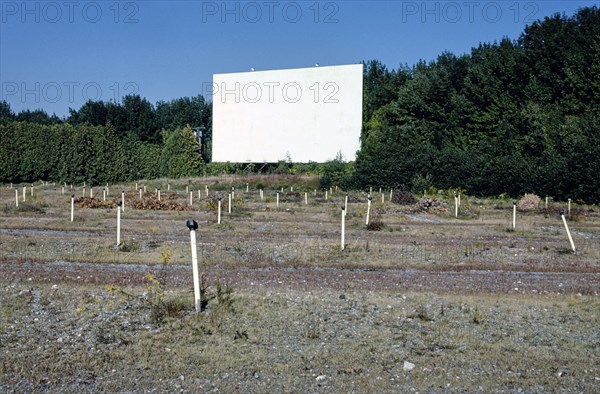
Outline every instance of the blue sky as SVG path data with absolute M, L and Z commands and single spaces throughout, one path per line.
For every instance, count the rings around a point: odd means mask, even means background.
M 257 70 L 310 67 L 317 63 L 321 65 L 350 64 L 377 58 L 391 69 L 404 64 L 413 65 L 421 59 L 431 61 L 445 50 L 461 55 L 482 42 L 492 42 L 507 37 L 516 40 L 527 24 L 558 12 L 573 15 L 579 7 L 595 5 L 598 1 L 286 1 L 269 0 L 244 2 L 232 1 L 14 1 L 0 0 L 0 100 L 7 100 L 14 111 L 41 108 L 62 117 L 68 114 L 69 107 L 77 109 L 88 99 L 119 101 L 124 94 L 137 93 L 153 102 L 206 93 L 213 74 Z

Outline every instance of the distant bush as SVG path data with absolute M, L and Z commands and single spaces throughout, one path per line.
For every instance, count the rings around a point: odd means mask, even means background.
M 415 193 L 422 193 L 427 191 L 433 187 L 433 178 L 431 174 L 422 175 L 418 174 L 411 179 L 412 185 L 412 191 Z
M 366 227 L 368 231 L 380 231 L 382 230 L 384 226 L 384 222 L 378 217 L 376 217 L 371 220 L 370 220 L 368 225 Z
M 419 202 L 421 209 L 427 212 L 438 214 L 442 214 L 448 212 L 448 207 L 447 203 L 443 200 L 436 198 L 422 197 Z
M 352 183 L 352 176 L 354 172 L 354 162 L 345 162 L 339 152 L 336 159 L 326 162 L 323 166 L 323 171 L 320 178 L 319 188 L 326 190 L 334 186 L 338 186 L 345 190 L 351 189 L 354 185 Z
M 537 209 L 541 202 L 541 198 L 534 194 L 529 194 L 527 193 L 519 200 L 517 205 L 520 210 L 530 210 Z
M 392 196 L 392 203 L 393 203 L 401 205 L 412 205 L 416 203 L 417 203 L 417 199 L 415 197 L 410 191 L 404 190 L 405 189 L 401 187 L 393 191 Z

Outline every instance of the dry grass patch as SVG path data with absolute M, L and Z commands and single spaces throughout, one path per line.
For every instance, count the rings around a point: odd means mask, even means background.
M 600 357 L 599 346 L 600 303 L 597 298 L 584 296 L 542 297 L 497 295 L 483 296 L 460 296 L 410 293 L 376 293 L 351 290 L 344 292 L 318 291 L 312 292 L 234 291 L 231 302 L 214 300 L 203 314 L 194 314 L 190 293 L 172 292 L 167 297 L 180 300 L 183 306 L 180 314 L 168 315 L 158 324 L 152 317 L 152 310 L 143 300 L 150 295 L 142 289 L 128 289 L 134 297 L 125 297 L 99 289 L 61 286 L 27 287 L 3 285 L 0 291 L 2 320 L 0 343 L 1 386 L 10 391 L 140 391 L 155 390 L 275 392 L 293 388 L 299 392 L 326 391 L 350 392 L 428 390 L 441 391 L 551 391 L 557 388 L 575 392 L 593 392 L 600 376 Z M 416 366 L 406 371 L 405 360 Z

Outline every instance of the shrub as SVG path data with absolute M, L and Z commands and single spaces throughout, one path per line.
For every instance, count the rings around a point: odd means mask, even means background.
M 433 178 L 431 174 L 421 175 L 423 174 L 417 174 L 411 179 L 412 185 L 412 191 L 416 193 L 422 193 L 430 189 L 433 185 Z
M 401 205 L 411 205 L 416 204 L 417 200 L 414 195 L 410 192 L 401 187 L 393 191 L 392 196 L 392 203 L 393 203 Z
M 379 217 L 375 217 L 370 220 L 368 225 L 366 227 L 368 231 L 380 231 L 382 230 L 384 226 L 384 222 Z
M 538 196 L 534 194 L 529 194 L 527 193 L 519 200 L 517 205 L 520 210 L 531 210 L 536 209 L 538 208 L 541 201 L 541 200 Z
M 422 210 L 433 213 L 445 213 L 448 211 L 448 207 L 447 203 L 443 200 L 436 198 L 424 197 L 420 199 L 419 204 Z

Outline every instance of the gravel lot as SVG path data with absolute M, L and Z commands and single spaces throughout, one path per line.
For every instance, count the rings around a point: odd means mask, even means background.
M 465 214 L 458 218 L 443 212 L 432 214 L 413 207 L 374 204 L 372 215 L 383 223 L 382 231 L 367 231 L 364 224 L 364 194 L 351 195 L 346 222 L 346 250 L 339 250 L 339 205 L 344 195 L 317 196 L 308 205 L 283 198 L 279 208 L 271 197 L 261 201 L 256 193 L 239 192 L 232 215 L 224 214 L 224 223 L 218 226 L 209 200 L 203 199 L 185 211 L 127 210 L 123 215 L 122 246 L 114 246 L 114 209 L 78 208 L 75 222 L 68 221 L 69 211 L 60 190 L 47 185 L 36 188 L 35 202 L 14 208 L 14 190 L 0 188 L 0 274 L 0 392 L 232 392 L 249 393 L 282 392 L 315 393 L 337 392 L 486 393 L 597 392 L 600 385 L 600 226 L 597 207 L 577 207 L 578 216 L 569 221 L 579 252 L 570 253 L 560 219 L 550 209 L 519 213 L 518 229 L 509 229 L 512 202 L 464 197 Z M 200 223 L 198 246 L 207 307 L 199 315 L 194 309 L 188 230 L 182 224 L 191 216 Z M 220 180 L 209 187 L 228 191 L 233 184 Z M 173 194 L 171 200 L 185 205 L 185 193 Z M 172 189 L 185 189 L 185 183 L 171 182 Z M 244 180 L 235 190 L 246 189 Z M 119 191 L 132 185 L 114 186 Z

